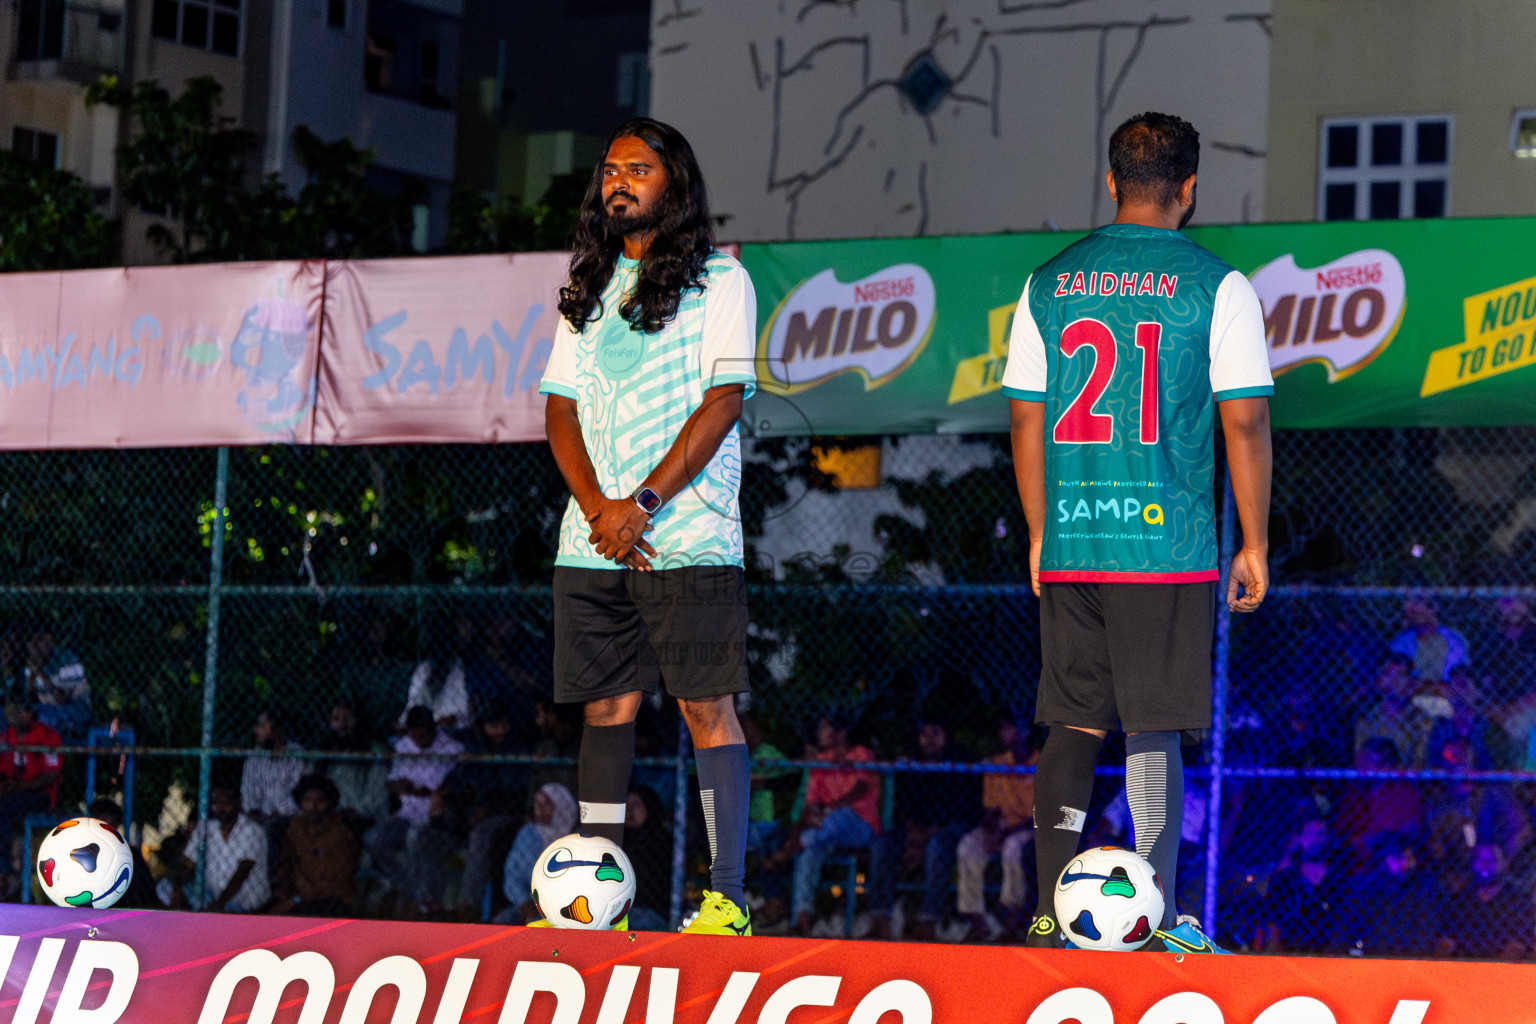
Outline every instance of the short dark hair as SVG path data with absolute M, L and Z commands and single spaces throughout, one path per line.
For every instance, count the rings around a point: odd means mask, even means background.
M 431 708 L 424 705 L 415 705 L 408 709 L 405 722 L 407 728 L 419 728 L 433 725 L 435 721 Z
M 1117 128 L 1111 137 L 1109 147 L 1110 168 L 1120 202 L 1154 202 L 1165 209 L 1175 203 L 1180 185 L 1198 170 L 1199 158 L 1199 133 L 1190 123 L 1176 116 L 1153 112 L 1147 112 L 1128 119 Z
M 340 800 L 339 790 L 332 780 L 323 775 L 312 773 L 301 777 L 292 792 L 295 803 L 302 803 L 304 795 L 313 790 L 319 791 L 327 800 L 333 808 L 339 804 Z

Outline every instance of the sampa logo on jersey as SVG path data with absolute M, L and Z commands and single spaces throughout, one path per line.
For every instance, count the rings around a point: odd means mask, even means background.
M 1343 256 L 1325 265 L 1309 269 L 1297 267 L 1293 254 L 1283 256 L 1258 269 L 1250 278 L 1263 306 L 1270 365 L 1275 376 L 1307 362 L 1321 362 L 1327 369 L 1329 382 L 1348 377 L 1370 363 L 1392 340 L 1401 322 L 1406 302 L 1405 278 L 1400 263 L 1389 251 L 1368 248 Z
M 769 320 L 758 340 L 759 378 L 779 381 L 788 393 L 800 392 L 842 372 L 857 372 L 864 375 L 866 391 L 897 377 L 920 353 L 930 336 L 935 312 L 935 289 L 927 270 L 915 264 L 896 264 L 851 283 L 840 282 L 832 268 L 822 271 L 791 290 Z

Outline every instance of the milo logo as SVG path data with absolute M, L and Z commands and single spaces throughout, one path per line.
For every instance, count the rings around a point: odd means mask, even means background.
M 1363 368 L 1390 343 L 1402 320 L 1406 299 L 1405 278 L 1400 264 L 1391 253 L 1376 248 L 1349 254 L 1318 268 L 1300 269 L 1291 253 L 1276 259 L 1250 276 L 1263 307 L 1271 370 L 1276 376 L 1303 363 L 1318 362 L 1326 366 L 1330 383 L 1348 376 Z
M 807 389 L 837 374 L 854 371 L 864 376 L 866 391 L 896 377 L 921 352 L 931 332 L 935 310 L 935 289 L 927 270 L 915 264 L 896 264 L 852 283 L 841 283 L 832 269 L 824 270 L 792 289 L 769 320 L 759 339 L 759 378 L 776 380 L 790 393 Z

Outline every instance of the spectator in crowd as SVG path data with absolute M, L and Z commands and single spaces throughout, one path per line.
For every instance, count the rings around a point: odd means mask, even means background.
M 966 832 L 980 793 L 977 776 L 928 771 L 902 772 L 896 785 L 892 827 L 877 838 L 872 848 L 870 876 L 871 937 L 896 938 L 891 933 L 891 913 L 895 905 L 897 884 L 904 873 L 921 870 L 924 883 L 922 903 L 914 929 L 918 938 L 931 939 L 949 901 L 950 885 L 955 867 L 955 845 Z M 920 721 L 916 734 L 917 756 L 913 763 L 929 765 L 971 761 L 970 753 L 951 742 L 947 725 L 931 716 Z
M 535 723 L 539 739 L 535 742 L 532 753 L 536 757 L 546 761 L 535 768 L 530 779 L 530 788 L 537 789 L 548 783 L 556 783 L 572 791 L 576 785 L 576 760 L 580 750 L 582 711 L 580 705 L 560 705 L 547 697 L 536 702 Z
M 765 738 L 755 716 L 741 712 L 738 716 L 748 748 L 751 768 L 748 838 L 748 854 L 757 856 L 757 864 L 751 872 L 757 896 L 762 900 L 753 910 L 754 928 L 757 934 L 784 921 L 787 916 L 791 874 L 789 863 L 778 855 L 787 838 L 787 802 L 797 794 L 802 773 L 799 769 L 779 763 L 787 759 L 783 751 Z M 785 797 L 786 811 L 781 815 L 778 807 L 781 795 Z
M 1382 835 L 1413 833 L 1419 828 L 1423 809 L 1419 784 L 1403 779 L 1382 779 L 1358 778 L 1348 782 L 1339 798 L 1335 830 L 1347 847 L 1349 855 L 1349 870 L 1353 873 L 1363 870 L 1373 862 L 1373 851 Z M 1360 772 L 1392 771 L 1401 768 L 1400 755 L 1391 741 L 1383 737 L 1373 737 L 1356 753 L 1353 767 Z
M 172 876 L 161 880 L 157 889 L 161 902 L 173 909 L 207 910 L 229 913 L 249 913 L 261 910 L 270 900 L 267 841 L 264 829 L 241 812 L 238 791 L 231 785 L 215 785 L 210 792 L 210 817 L 198 823 L 188 838 L 181 864 Z M 195 876 L 197 863 L 203 860 L 205 846 L 204 892 L 188 888 Z
M 962 836 L 955 847 L 958 864 L 957 911 L 971 920 L 966 939 L 976 941 L 992 937 L 986 913 L 983 885 L 986 863 L 994 853 L 1001 853 L 1003 879 L 999 902 L 1005 931 L 1016 931 L 1028 927 L 1028 891 L 1025 855 L 1032 847 L 1035 775 L 998 770 L 983 775 L 981 807 L 983 811 L 982 824 Z M 1035 766 L 1039 754 L 1030 733 L 1008 716 L 999 721 L 997 735 L 1003 750 L 986 760 L 988 764 L 1007 769 Z
M 1435 717 L 1425 747 L 1431 751 L 1443 749 L 1445 742 L 1452 738 L 1464 738 L 1471 748 L 1474 767 L 1485 770 L 1511 763 L 1514 755 L 1509 750 L 1505 736 L 1481 711 L 1482 701 L 1471 670 L 1464 665 L 1450 671 L 1449 678 L 1437 689 L 1444 700 L 1437 705 L 1443 713 Z
M 1422 857 L 1413 834 L 1405 831 L 1391 831 L 1378 834 L 1373 842 L 1372 867 L 1353 881 L 1349 903 L 1353 909 L 1346 919 L 1350 949 L 1371 956 L 1425 955 L 1437 951 L 1437 932 L 1446 926 L 1444 893 L 1434 875 L 1421 866 Z
M 1291 835 L 1271 877 L 1263 907 L 1265 918 L 1254 941 L 1254 950 L 1268 952 L 1336 952 L 1342 948 L 1349 930 L 1347 914 L 1351 894 L 1328 823 L 1321 817 L 1312 817 Z
M 259 711 L 251 729 L 258 750 L 243 762 L 240 791 L 243 813 L 251 820 L 264 825 L 288 818 L 297 813 L 298 808 L 294 800 L 294 787 L 305 773 L 304 763 L 299 759 L 280 755 L 301 751 L 302 747 L 288 739 L 284 734 L 278 712 L 270 707 Z M 269 841 L 276 842 L 276 833 L 269 827 L 268 832 Z
M 439 728 L 453 732 L 470 722 L 468 690 L 462 655 L 463 637 L 456 627 L 451 636 L 439 638 L 441 645 L 432 658 L 419 662 L 411 677 L 406 706 L 397 723 L 397 728 L 404 730 L 409 728 L 405 718 L 410 709 L 420 706 L 429 707 Z
M 52 810 L 56 807 L 62 760 L 58 753 L 28 752 L 8 749 L 0 758 L 0 837 L 5 837 L 4 857 L 0 864 L 0 897 L 9 899 L 16 895 L 21 878 L 31 865 L 18 865 L 10 844 L 20 836 L 23 823 L 27 815 Z M 12 702 L 5 706 L 5 717 L 9 724 L 0 735 L 0 744 L 8 748 L 15 746 L 59 747 L 62 741 L 56 730 L 39 720 L 31 704 Z
M 1446 908 L 1450 918 L 1449 953 L 1478 959 L 1523 960 L 1531 957 L 1533 934 L 1536 929 L 1531 882 L 1510 870 L 1510 855 L 1497 842 L 1479 842 L 1471 852 L 1469 860 L 1470 872 L 1456 879 Z
M 279 850 L 273 888 L 275 897 L 269 912 L 305 916 L 344 916 L 350 914 L 356 897 L 355 879 L 359 861 L 359 849 L 352 831 L 337 810 L 339 793 L 335 783 L 321 774 L 308 774 L 298 780 L 292 795 L 300 812 L 288 822 Z
M 1437 606 L 1426 598 L 1407 598 L 1403 603 L 1403 620 L 1406 627 L 1389 643 L 1389 651 L 1409 658 L 1418 679 L 1428 682 L 1444 681 L 1452 669 L 1468 663 L 1468 647 L 1465 639 L 1461 634 L 1440 622 Z
M 629 917 L 629 926 L 634 930 L 666 931 L 670 905 L 673 859 L 673 834 L 660 798 L 647 786 L 632 786 L 627 799 L 623 848 L 635 873 L 636 893 Z
M 804 803 L 795 828 L 793 847 L 796 851 L 792 897 L 795 933 L 810 935 L 816 893 L 820 885 L 821 869 L 826 857 L 837 849 L 867 849 L 880 830 L 880 777 L 870 769 L 832 767 L 809 769 Z M 835 763 L 874 761 L 875 753 L 866 746 L 849 744 L 847 725 L 837 716 L 829 713 L 818 718 L 815 734 L 815 749 L 809 753 L 809 760 Z
M 1521 598 L 1506 595 L 1494 603 L 1494 621 L 1482 638 L 1477 648 L 1481 670 L 1478 677 L 1483 692 L 1495 702 L 1536 709 L 1536 619 L 1528 602 Z M 1518 738 L 1523 746 L 1530 724 L 1536 724 L 1536 710 L 1532 710 L 1530 722 Z
M 1413 662 L 1411 657 L 1395 652 L 1385 657 L 1377 673 L 1376 686 L 1379 697 L 1377 703 L 1356 723 L 1354 750 L 1359 751 L 1370 739 L 1380 737 L 1391 741 L 1408 767 L 1418 769 L 1424 766 L 1427 740 L 1435 721 L 1412 701 L 1418 684 L 1413 675 Z
M 398 912 L 428 916 L 440 910 L 446 886 L 446 860 L 453 853 L 453 837 L 447 826 L 444 785 L 464 747 L 439 727 L 432 708 L 417 704 L 406 713 L 406 733 L 395 741 L 396 758 L 388 777 L 388 790 L 399 799 L 399 811 L 375 830 L 368 845 L 375 864 L 388 874 L 396 896 Z
M 1434 786 L 1426 811 L 1428 830 L 1427 846 L 1443 881 L 1449 885 L 1455 875 L 1465 872 L 1471 852 L 1479 845 L 1492 842 L 1502 848 L 1507 859 L 1512 859 L 1532 840 L 1533 828 L 1530 816 L 1510 792 L 1508 785 L 1499 783 L 1480 783 L 1464 777 Z M 1456 774 L 1475 770 L 1473 749 L 1466 738 L 1452 737 L 1437 752 L 1433 766 Z
M 531 889 L 532 872 L 540 853 L 553 841 L 576 830 L 578 817 L 576 801 L 567 787 L 558 783 L 546 783 L 534 793 L 530 820 L 518 831 L 503 867 L 503 890 L 511 904 L 498 919 L 504 923 L 526 923 L 539 919 L 541 915 L 533 900 Z
M 338 790 L 338 810 L 357 836 L 388 814 L 389 793 L 387 786 L 389 764 L 382 759 L 330 759 L 321 757 L 316 761 L 315 770 L 329 778 Z M 357 706 L 350 698 L 335 701 L 328 715 L 326 727 L 315 746 L 316 753 L 384 754 L 389 748 L 375 737 L 360 718 Z
M 408 707 L 407 698 L 415 666 L 402 652 L 404 628 L 397 613 L 381 612 L 368 618 L 361 628 L 350 630 L 333 649 L 338 660 L 334 670 L 338 693 L 348 695 L 344 699 L 360 723 L 371 725 L 375 733 L 387 724 L 390 732 L 396 731 L 395 722 L 401 707 Z M 346 786 L 338 782 L 342 795 L 342 806 L 347 807 Z
M 33 707 L 37 720 L 52 728 L 71 743 L 84 740 L 93 718 L 90 690 L 84 666 L 74 652 L 56 645 L 52 626 L 43 620 L 25 631 L 24 663 L 21 668 L 21 682 L 24 692 L 23 700 Z
M 463 796 L 468 812 L 469 830 L 459 891 L 460 916 L 477 918 L 491 883 L 493 867 L 505 860 L 506 840 L 521 819 L 514 813 L 527 803 L 527 766 L 484 761 L 465 761 L 455 771 L 450 785 Z M 475 731 L 466 745 L 466 754 L 486 756 L 527 754 L 527 749 L 514 738 L 510 712 L 504 701 L 495 697 L 484 708 L 478 718 Z M 503 856 L 494 857 L 498 847 Z
M 86 814 L 103 822 L 119 832 L 129 847 L 132 866 L 132 877 L 127 892 L 113 905 L 126 909 L 147 909 L 160 906 L 155 890 L 155 878 L 144 858 L 140 844 L 133 841 L 125 822 L 121 806 L 115 801 L 108 798 L 97 798 L 86 807 Z

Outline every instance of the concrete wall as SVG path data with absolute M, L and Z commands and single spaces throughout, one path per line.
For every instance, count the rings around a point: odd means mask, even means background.
M 1109 133 L 1125 118 L 1150 108 L 1188 117 L 1203 134 L 1198 222 L 1245 222 L 1263 219 L 1265 124 L 1269 75 L 1269 0 L 1080 0 L 1070 3 L 1024 3 L 1005 0 L 907 0 L 901 3 L 742 3 L 735 0 L 654 0 L 651 27 L 652 112 L 687 133 L 702 162 L 715 212 L 730 215 L 721 235 L 742 240 L 915 235 L 1088 228 L 1113 216 L 1102 182 Z M 921 113 L 899 84 L 924 54 L 951 84 L 930 112 Z
M 1530 73 L 1531 44 L 1536 38 L 1536 6 L 1525 0 L 1480 0 L 1455 4 L 1433 0 L 1274 0 L 1272 59 L 1270 63 L 1269 159 L 1266 207 L 1270 220 L 1303 221 L 1316 219 L 1321 120 L 1338 116 L 1453 114 L 1449 212 L 1453 216 L 1536 215 L 1536 160 L 1514 158 L 1509 147 L 1510 120 L 1515 109 L 1536 107 L 1536 79 Z

